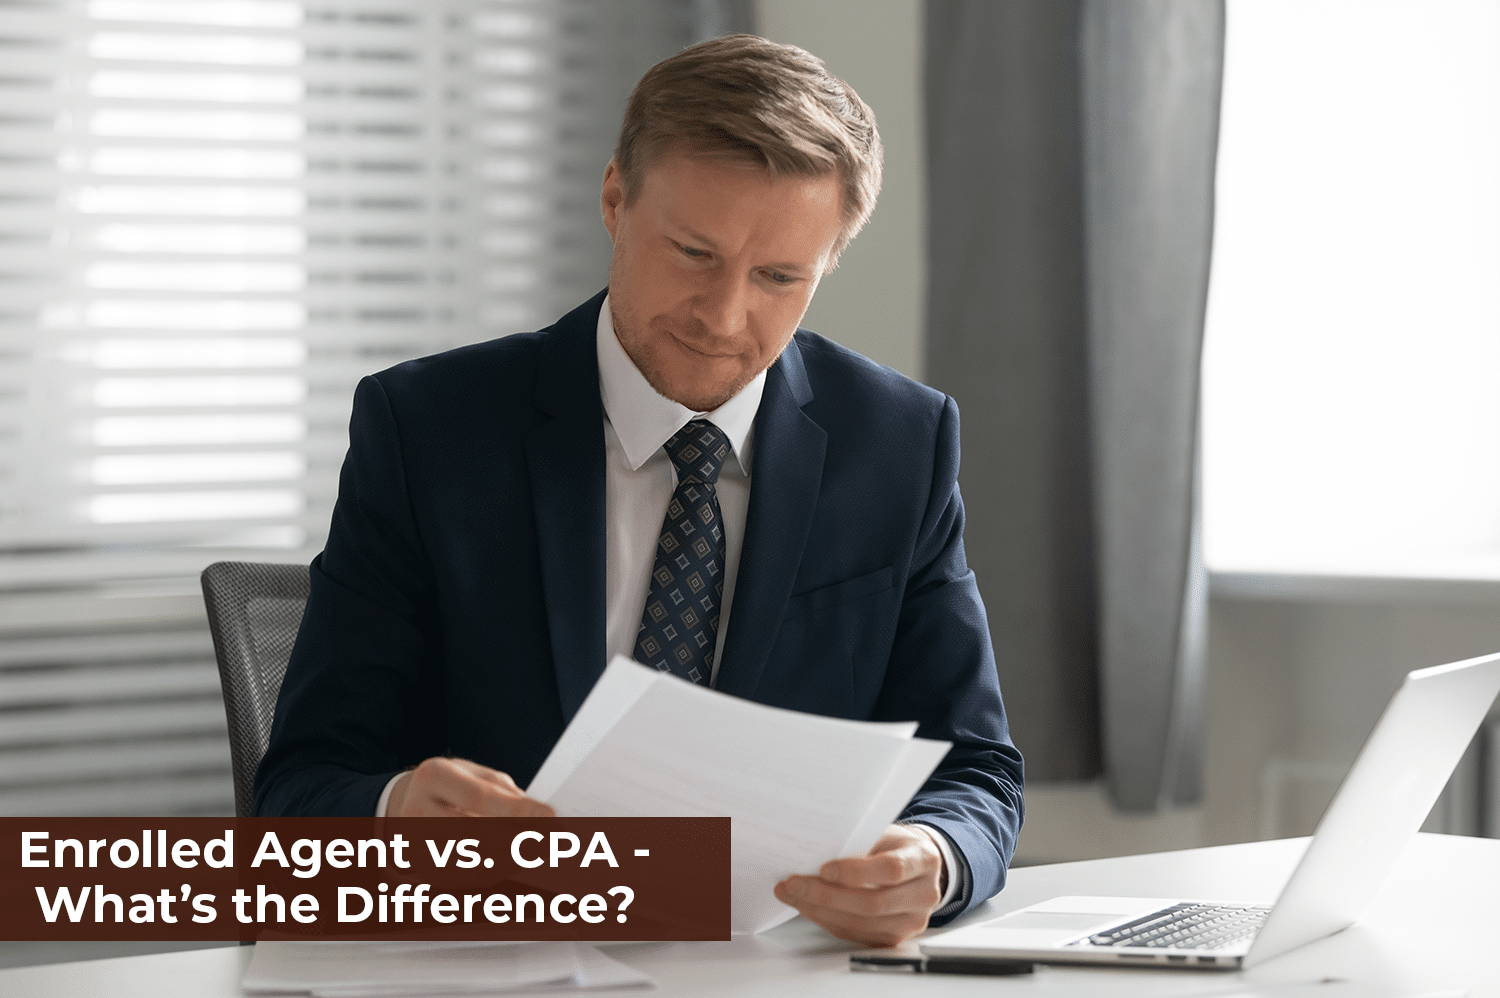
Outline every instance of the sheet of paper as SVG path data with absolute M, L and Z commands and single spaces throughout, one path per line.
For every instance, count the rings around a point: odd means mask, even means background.
M 527 792 L 553 805 L 562 816 L 728 816 L 732 817 L 732 929 L 761 932 L 795 914 L 772 896 L 773 884 L 791 873 L 814 873 L 824 861 L 847 853 L 851 843 L 862 853 L 897 814 L 949 746 L 945 743 L 911 741 L 915 724 L 871 724 L 832 719 L 761 705 L 696 686 L 621 658 L 614 659 L 578 713 L 588 721 L 576 737 L 571 724 Z M 600 735 L 599 719 L 613 717 L 613 726 Z M 593 704 L 595 697 L 627 703 Z
M 655 988 L 655 981 L 647 975 L 623 963 L 608 956 L 593 946 L 577 945 L 577 955 L 579 970 L 573 989 L 606 988 L 610 989 L 630 987 L 645 988 Z
M 555 791 L 565 777 L 572 773 L 625 713 L 657 680 L 661 673 L 643 668 L 607 668 L 583 703 L 527 788 L 528 795 L 545 801 Z
M 840 856 L 864 855 L 873 846 L 885 829 L 906 805 L 947 753 L 950 743 L 925 739 L 912 738 L 906 742 L 897 764 L 891 771 L 876 797 L 872 799 L 864 814 L 839 851 Z M 754 931 L 764 931 L 795 917 L 796 910 L 781 904 L 777 917 Z
M 575 986 L 581 970 L 575 942 L 454 946 L 442 943 L 393 947 L 381 942 L 259 941 L 241 984 L 245 991 L 263 993 L 299 993 L 328 998 L 497 991 L 551 984 Z
M 879 792 L 871 801 L 862 818 L 843 845 L 839 855 L 862 855 L 873 846 L 893 818 L 901 812 L 946 755 L 951 743 L 914 737 L 907 742 L 898 763 L 889 773 Z

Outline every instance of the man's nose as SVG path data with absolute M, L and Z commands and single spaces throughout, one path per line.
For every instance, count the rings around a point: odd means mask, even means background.
M 717 336 L 735 336 L 747 327 L 750 290 L 747 279 L 742 275 L 722 271 L 707 278 L 694 301 L 696 316 L 708 331 Z

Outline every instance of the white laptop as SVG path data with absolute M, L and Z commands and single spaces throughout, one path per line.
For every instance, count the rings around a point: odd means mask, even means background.
M 1324 815 L 1307 850 L 1273 906 L 1161 898 L 1063 897 L 924 939 L 920 946 L 926 956 L 1063 963 L 1108 963 L 1232 970 L 1251 966 L 1348 927 L 1363 915 L 1430 811 L 1500 689 L 1500 655 L 1496 654 L 1410 672 L 1382 715 Z

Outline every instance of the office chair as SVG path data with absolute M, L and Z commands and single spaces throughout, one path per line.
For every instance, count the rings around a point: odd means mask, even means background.
M 250 816 L 254 775 L 267 746 L 277 698 L 310 589 L 307 565 L 230 562 L 211 563 L 200 576 L 216 654 L 229 731 L 237 817 Z

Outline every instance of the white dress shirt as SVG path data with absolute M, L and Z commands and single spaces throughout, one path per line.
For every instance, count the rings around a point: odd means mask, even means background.
M 666 509 L 677 484 L 676 468 L 662 446 L 689 421 L 701 418 L 711 421 L 726 434 L 735 460 L 725 460 L 716 485 L 725 543 L 724 584 L 710 687 L 717 678 L 731 611 L 749 501 L 754 422 L 764 388 L 765 372 L 759 374 L 737 394 L 712 412 L 696 412 L 657 393 L 628 356 L 614 332 L 607 296 L 597 322 L 597 349 L 605 433 L 606 585 L 606 655 L 633 658 Z

